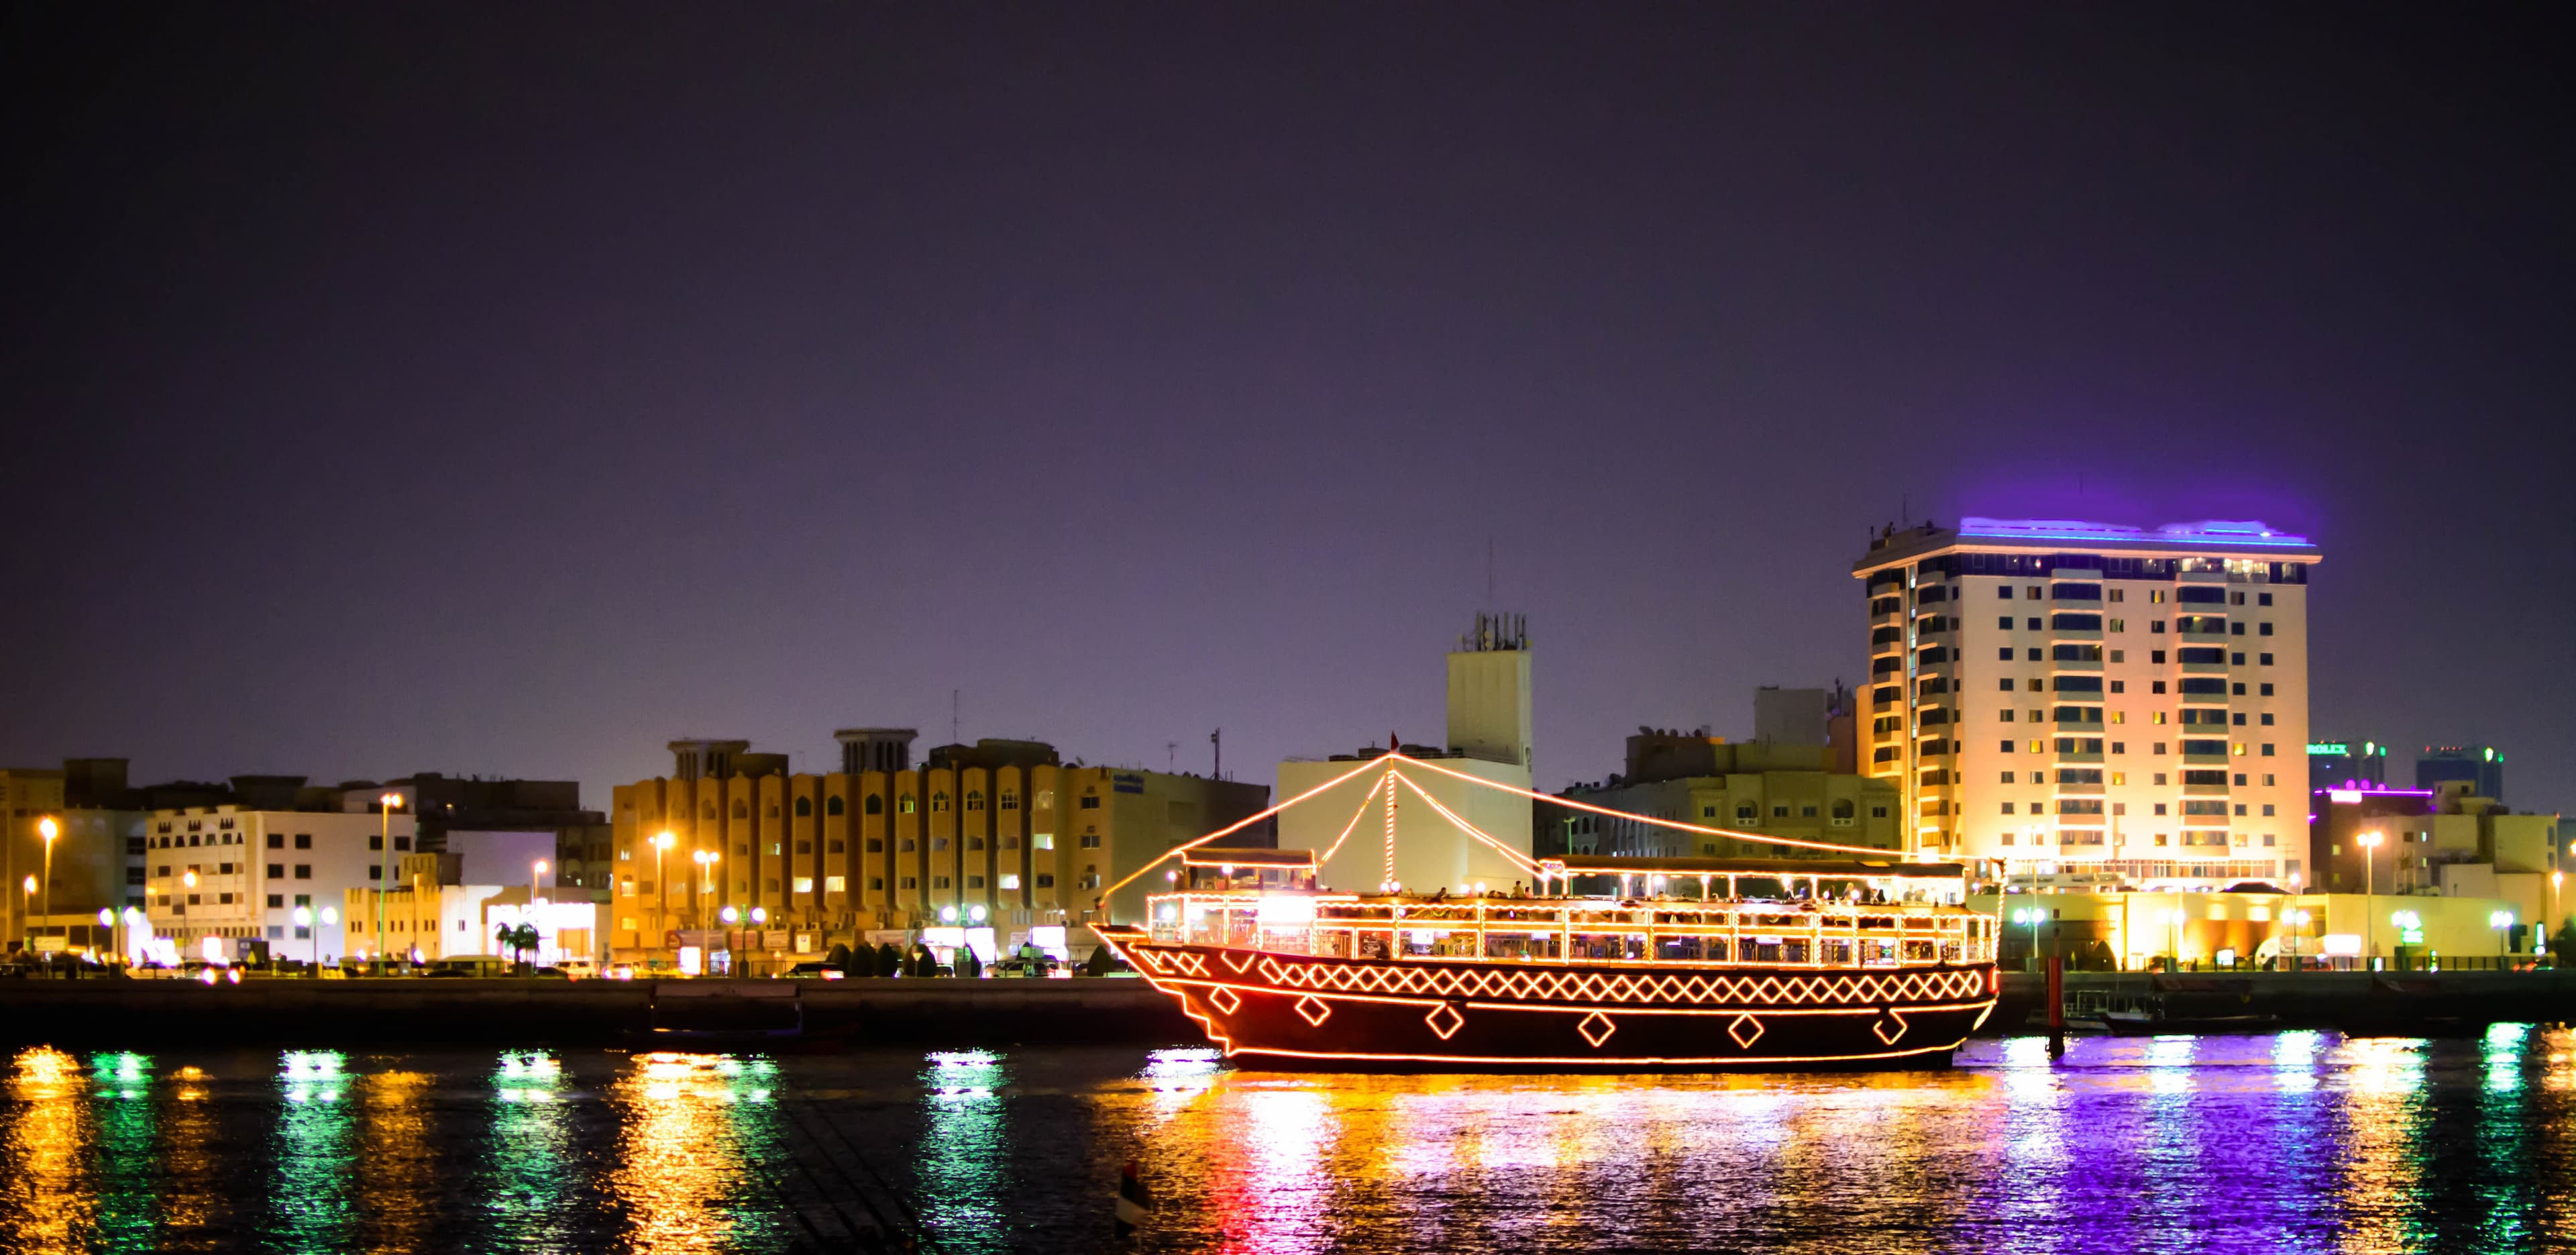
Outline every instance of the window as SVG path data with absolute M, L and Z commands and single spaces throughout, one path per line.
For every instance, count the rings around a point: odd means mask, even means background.
M 932 887 L 936 890 L 948 890 L 951 886 L 951 878 L 943 875 L 934 877 Z
M 907 814 L 915 813 L 915 800 L 913 795 L 907 793 L 900 797 L 898 803 L 898 813 Z
M 1099 808 L 1099 797 L 1088 793 L 1079 799 L 1078 808 L 1084 810 L 1095 810 Z
M 2111 680 L 2109 683 L 2109 692 L 2116 694 L 2125 694 L 2125 680 Z
M 792 892 L 799 894 L 810 894 L 813 890 L 813 879 L 809 877 L 794 877 Z
M 2014 620 L 2012 616 L 2007 615 L 2005 616 L 2000 616 L 1998 625 L 2000 630 L 2011 630 L 2014 625 Z
M 905 837 L 900 840 L 899 852 L 914 852 L 917 848 L 916 840 L 911 837 Z
M 2011 600 L 2014 596 L 2014 590 L 2012 586 L 2006 585 L 1998 587 L 1999 597 L 2003 600 Z
M 2114 649 L 2109 652 L 2109 661 L 2114 664 L 2120 664 L 2124 662 L 2125 650 Z
M 812 807 L 811 798 L 800 796 L 795 799 L 794 806 L 794 815 L 798 818 L 810 818 L 812 813 Z
M 394 841 L 394 847 L 397 852 L 408 851 L 411 847 L 411 838 L 407 836 L 395 836 Z
M 2012 771 L 2003 771 L 2001 774 L 2000 783 L 2007 784 L 2011 784 L 2015 782 L 2015 773 Z
M 2016 685 L 2012 678 L 2006 677 L 1999 680 L 1999 687 L 2001 691 L 2009 692 L 2016 691 Z
M 312 845 L 312 834 L 299 834 L 294 835 L 294 849 L 310 849 Z
M 2263 804 L 2261 814 L 2265 817 L 2274 817 L 2275 813 L 2275 806 L 2272 804 Z
M 2259 747 L 2259 756 L 2275 756 L 2275 743 L 2261 743 Z
M 2167 625 L 2165 620 L 2153 620 L 2150 624 L 2150 634 L 2161 634 L 2165 632 Z
M 1032 838 L 1033 848 L 1039 850 L 1053 850 L 1053 835 L 1049 833 L 1037 833 Z
M 296 864 L 293 869 L 293 879 L 311 879 L 311 865 L 305 864 Z
M 950 799 L 944 791 L 934 792 L 931 798 L 931 813 L 943 813 L 948 811 Z
M 2002 722 L 2014 722 L 2016 715 L 2016 710 L 2008 708 L 2002 711 L 2000 717 Z
M 1040 888 L 1054 888 L 1054 876 L 1050 873 L 1038 873 L 1035 878 L 1035 887 Z
M 870 892 L 883 892 L 884 886 L 884 877 L 869 877 L 867 887 Z
M 2258 631 L 2257 635 L 2261 636 L 2268 637 L 2273 635 L 2273 624 L 2268 621 L 2258 622 Z
M 368 848 L 375 851 L 381 851 L 384 846 L 383 838 L 381 834 L 370 836 Z
M 1016 874 L 1005 874 L 999 877 L 999 888 L 1005 890 L 1018 890 L 1021 886 L 1020 877 Z
M 884 843 L 882 838 L 870 837 L 865 840 L 864 853 L 875 854 L 883 852 Z
M 917 877 L 909 876 L 901 877 L 900 886 L 903 890 L 911 891 L 917 888 Z
M 2015 803 L 2009 801 L 2005 801 L 2000 804 L 2002 814 L 2010 815 L 2015 813 Z
M 2043 691 L 2043 681 L 2039 678 L 2034 677 L 2027 680 L 2026 684 L 2028 691 L 2035 692 Z
M 881 796 L 872 793 L 865 796 L 862 809 L 864 814 L 872 816 L 881 814 L 883 810 L 883 804 Z
M 2012 647 L 2007 646 L 1999 648 L 1999 661 L 2009 662 L 2014 660 L 2015 652 Z
M 2125 742 L 2115 741 L 2111 743 L 2110 752 L 2115 755 L 2125 755 Z
M 1751 802 L 1747 801 L 1738 803 L 1735 812 L 1736 820 L 1748 822 L 1755 821 L 1758 817 L 1757 807 Z
M 827 853 L 833 855 L 840 855 L 845 853 L 845 840 L 838 838 L 828 840 Z
M 965 796 L 965 809 L 971 812 L 985 810 L 985 799 L 979 790 L 969 790 Z
M 932 840 L 932 850 L 941 851 L 949 848 L 949 838 L 944 836 L 935 836 Z
M 2268 697 L 2274 696 L 2274 684 L 2267 682 L 2260 684 L 2259 692 L 2261 696 Z
M 2115 633 L 2125 633 L 2125 620 L 2121 618 L 2110 618 L 2108 622 L 2108 631 Z
M 266 908 L 271 909 L 284 909 L 284 894 L 268 894 L 266 898 Z
M 1101 847 L 1101 839 L 1097 833 L 1084 833 L 1079 840 L 1079 848 L 1094 849 Z
M 267 864 L 266 869 L 266 876 L 273 879 L 285 878 L 285 866 L 278 864 Z
M 1017 811 L 1019 807 L 1019 798 L 1015 791 L 1005 791 L 999 794 L 998 801 L 998 808 L 1003 811 Z
M 284 848 L 285 834 L 273 832 L 266 834 L 266 847 L 272 849 L 279 849 Z
M 2266 652 L 2258 654 L 2258 664 L 2266 667 L 2274 665 L 2274 654 Z
M 795 852 L 799 855 L 810 855 L 812 851 L 812 844 L 810 840 L 798 840 L 795 844 Z

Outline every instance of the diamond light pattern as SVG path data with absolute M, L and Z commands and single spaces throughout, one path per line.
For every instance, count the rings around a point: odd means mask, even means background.
M 1589 1044 L 1597 1049 L 1615 1032 L 1615 1024 L 1608 1016 L 1596 1011 L 1585 1017 L 1577 1026 L 1577 1030 Z
M 1463 1025 L 1465 1016 L 1450 1004 L 1445 1002 L 1437 1005 L 1425 1018 L 1435 1035 L 1445 1041 Z
M 1338 992 L 1451 999 L 1478 998 L 1520 1002 L 1623 1003 L 1642 1004 L 1860 1005 L 1977 999 L 1986 993 L 1979 973 L 1965 969 L 1945 971 L 1767 974 L 1539 971 L 1421 964 L 1294 962 L 1263 955 L 1256 964 L 1260 977 L 1274 986 Z M 1187 951 L 1168 952 L 1176 963 Z
M 1873 1032 L 1884 1043 L 1892 1046 L 1907 1030 L 1907 1023 L 1902 1013 L 1890 1009 L 1871 1025 Z
M 1737 1016 L 1727 1027 L 1727 1033 L 1740 1047 L 1749 1049 L 1765 1030 L 1756 1016 L 1746 1014 Z
M 1307 995 L 1299 1000 L 1293 1007 L 1297 1014 L 1312 1026 L 1319 1027 L 1331 1015 L 1331 1008 L 1326 1002 L 1311 995 Z
M 1232 1015 L 1241 1005 L 1241 998 L 1229 987 L 1219 986 L 1208 997 L 1209 1003 L 1218 1008 L 1223 1014 Z

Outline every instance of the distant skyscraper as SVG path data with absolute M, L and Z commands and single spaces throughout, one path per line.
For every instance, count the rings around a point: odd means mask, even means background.
M 2475 795 L 2501 803 L 2505 800 L 2502 787 L 2503 756 L 2491 746 L 2427 746 L 2418 756 L 2416 764 L 2416 788 L 2433 790 L 2440 782 L 2467 781 L 2472 783 Z
M 2309 743 L 2306 748 L 2311 790 L 2346 789 L 2360 787 L 2384 787 L 2386 783 L 2386 758 L 2389 746 L 2378 742 L 2321 741 Z
M 1928 525 L 1880 534 L 1852 571 L 1864 584 L 1871 667 L 1862 707 L 1865 773 L 1898 778 L 1906 792 L 1910 845 L 1928 854 L 1979 861 L 2003 875 L 2107 870 L 2135 882 L 2204 886 L 2283 876 L 2302 862 L 2307 803 L 2306 570 L 2322 556 L 2310 541 L 2254 523 L 2205 522 L 2146 529 L 2086 522 L 1967 519 L 1954 529 Z

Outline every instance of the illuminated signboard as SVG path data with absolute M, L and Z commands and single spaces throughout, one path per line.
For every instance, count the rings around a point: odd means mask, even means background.
M 2306 752 L 2310 755 L 2343 755 L 2348 754 L 2349 748 L 2347 743 L 2309 743 Z

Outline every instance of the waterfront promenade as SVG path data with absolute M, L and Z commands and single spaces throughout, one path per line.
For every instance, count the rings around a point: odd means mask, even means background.
M 845 1036 L 852 1044 L 951 1046 L 1165 1044 L 1199 1042 L 1199 1030 L 1144 981 L 1128 978 L 1053 980 L 646 981 L 392 978 L 323 981 L 255 978 L 236 984 L 131 980 L 0 980 L 0 1042 L 132 1046 L 149 1038 L 199 1046 L 623 1044 L 653 1027 L 772 1027 L 801 1021 L 807 1033 Z M 2576 971 L 2392 973 L 2332 972 L 2225 974 L 2067 973 L 2067 992 L 2158 997 L 2173 1015 L 2273 1017 L 2279 1027 L 2427 1036 L 2467 1033 L 2498 1022 L 2576 1022 Z M 2027 1030 L 2044 1001 L 2042 976 L 2007 972 L 2001 1001 L 1983 1035 Z

